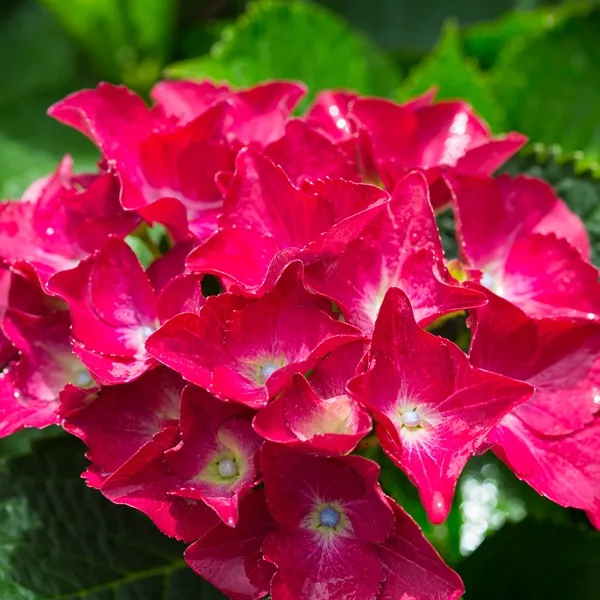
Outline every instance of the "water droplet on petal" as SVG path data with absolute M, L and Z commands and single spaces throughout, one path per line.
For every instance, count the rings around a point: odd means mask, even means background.
M 46 232 L 46 233 L 48 236 L 52 236 L 55 232 L 54 228 L 50 227 L 47 227 Z

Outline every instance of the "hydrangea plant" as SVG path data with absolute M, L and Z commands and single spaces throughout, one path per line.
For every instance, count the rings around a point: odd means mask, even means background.
M 594 526 L 600 527 L 600 290 L 585 226 L 544 181 L 527 176 L 492 175 L 527 141 L 518 132 L 495 138 L 466 102 L 436 101 L 431 91 L 402 104 L 341 91 L 322 91 L 302 116 L 293 111 L 307 90 L 300 82 L 272 81 L 239 91 L 209 82 L 165 81 L 152 88 L 152 106 L 124 87 L 106 84 L 70 95 L 49 108 L 50 116 L 90 137 L 103 156 L 96 173 L 76 174 L 67 155 L 53 174 L 32 183 L 19 201 L 0 204 L 1 314 L 0 436 L 56 424 L 85 443 L 89 462 L 84 481 L 115 504 L 124 504 L 147 515 L 164 535 L 186 542 L 185 561 L 196 573 L 234 600 L 456 600 L 465 592 L 460 577 L 446 565 L 406 511 L 381 489 L 379 467 L 367 450 L 376 444 L 415 485 L 431 523 L 444 523 L 451 509 L 458 478 L 469 459 L 490 449 L 537 492 L 562 506 L 585 510 Z M 460 258 L 446 258 L 435 218 L 446 210 L 454 214 Z M 471 337 L 468 349 L 439 335 L 441 324 L 465 314 Z M 154 260 L 144 268 L 130 245 L 132 236 L 151 245 Z

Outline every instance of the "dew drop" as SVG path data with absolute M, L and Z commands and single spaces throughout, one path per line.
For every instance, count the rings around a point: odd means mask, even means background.
M 55 231 L 54 228 L 51 227 L 47 227 L 46 232 L 47 235 L 50 236 L 54 235 Z

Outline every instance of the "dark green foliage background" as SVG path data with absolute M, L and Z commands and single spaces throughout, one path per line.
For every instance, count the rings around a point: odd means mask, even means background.
M 346 87 L 368 94 L 403 100 L 437 85 L 439 98 L 465 98 L 498 134 L 515 129 L 530 136 L 530 144 L 502 170 L 545 178 L 588 226 L 596 265 L 600 263 L 600 10 L 594 2 L 541 2 L 537 0 L 429 0 L 420 3 L 409 0 L 322 0 L 313 4 L 299 0 L 101 0 L 3 0 L 0 9 L 0 198 L 17 199 L 31 180 L 49 172 L 65 152 L 72 154 L 79 170 L 92 169 L 99 155 L 87 140 L 45 117 L 46 107 L 68 93 L 104 80 L 123 82 L 145 96 L 159 76 L 218 79 L 243 87 L 275 76 L 304 80 L 313 93 L 328 87 Z M 110 505 L 99 493 L 86 488 L 79 475 L 85 469 L 84 448 L 57 429 L 22 433 L 0 441 L 0 600 L 195 600 L 223 598 L 183 565 L 182 546 L 160 534 L 146 518 L 125 507 Z M 488 527 L 484 543 L 468 557 L 460 551 L 461 528 L 465 532 L 465 501 L 460 492 L 448 521 L 439 527 L 428 524 L 414 488 L 376 448 L 364 452 L 381 463 L 383 487 L 415 517 L 446 560 L 465 578 L 468 600 L 600 599 L 600 536 L 579 511 L 563 509 L 536 495 L 489 454 L 471 461 L 462 480 L 492 481 L 498 490 L 495 509 L 506 517 Z M 450 212 L 437 217 L 448 257 L 458 256 Z M 459 320 L 444 325 L 439 333 L 456 338 L 466 331 Z M 142 260 L 151 259 L 149 251 L 140 240 L 135 247 Z M 519 515 L 508 508 L 518 504 Z

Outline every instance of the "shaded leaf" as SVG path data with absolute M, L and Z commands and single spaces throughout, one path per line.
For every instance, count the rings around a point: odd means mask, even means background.
M 600 597 L 600 533 L 587 528 L 526 520 L 520 523 L 508 525 L 484 542 L 481 547 L 459 565 L 459 571 L 464 580 L 469 597 L 476 599 L 501 600 L 517 597 L 521 600 L 562 600 L 568 598 L 580 600 L 594 600 Z
M 72 0 L 68 3 L 61 0 L 41 0 L 44 5 L 55 14 L 64 27 L 85 50 L 99 69 L 109 77 L 124 81 L 128 85 L 136 89 L 147 90 L 157 79 L 163 66 L 168 58 L 175 19 L 175 3 L 170 0 L 104 0 L 100 2 L 91 2 L 87 0 Z
M 0 471 L 0 546 L 8 549 L 8 556 L 0 560 L 0 583 L 18 590 L 24 589 L 32 594 L 12 597 L 19 600 L 111 600 L 117 597 L 121 600 L 202 600 L 223 598 L 189 569 L 183 559 L 183 546 L 160 533 L 146 517 L 126 507 L 113 505 L 98 492 L 87 488 L 79 475 L 85 466 L 84 449 L 81 443 L 71 438 L 61 438 L 38 444 L 33 454 L 12 461 Z
M 600 171 L 600 121 L 597 116 L 600 103 L 600 46 L 597 42 L 600 25 L 600 9 L 588 11 L 561 21 L 542 36 L 533 39 L 517 38 L 502 52 L 493 71 L 493 87 L 498 100 L 506 108 L 508 125 L 529 136 L 531 141 L 548 144 L 559 143 L 565 152 L 581 151 L 580 162 Z
M 530 11 L 512 11 L 493 21 L 480 23 L 469 28 L 464 35 L 464 43 L 467 54 L 476 58 L 483 68 L 489 68 L 494 65 L 501 51 L 515 39 L 530 39 L 543 34 L 549 29 L 553 28 L 566 14 L 566 10 L 546 7 Z
M 397 53 L 417 55 L 428 51 L 434 44 L 444 21 L 450 13 L 464 24 L 469 24 L 480 21 L 488 21 L 496 18 L 503 12 L 519 5 L 519 0 L 498 0 L 457 2 L 451 3 L 446 0 L 429 0 L 425 5 L 411 0 L 379 0 L 375 2 L 358 2 L 354 0 L 320 0 L 320 2 L 339 13 L 356 27 L 364 31 L 375 39 L 378 44 L 387 50 Z M 526 1 L 531 4 L 531 0 Z

